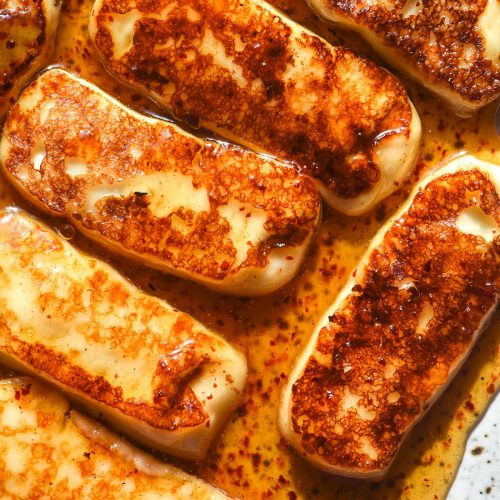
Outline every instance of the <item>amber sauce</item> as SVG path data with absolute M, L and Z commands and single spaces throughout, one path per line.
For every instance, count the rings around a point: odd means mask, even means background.
M 71 241 L 81 248 L 110 262 L 140 287 L 191 314 L 214 330 L 222 334 L 247 355 L 250 368 L 248 382 L 240 406 L 202 464 L 180 464 L 223 489 L 230 495 L 242 498 L 384 498 L 444 499 L 457 470 L 468 434 L 500 386 L 500 314 L 496 314 L 489 329 L 484 332 L 465 365 L 446 392 L 410 434 L 387 477 L 379 483 L 348 481 L 321 473 L 295 454 L 280 437 L 277 426 L 279 398 L 292 364 L 320 317 L 331 302 L 363 253 L 370 238 L 408 194 L 418 177 L 438 165 L 444 158 L 466 151 L 500 165 L 500 140 L 495 133 L 494 117 L 495 105 L 488 106 L 471 119 L 456 118 L 436 100 L 403 78 L 420 115 L 423 126 L 423 144 L 415 174 L 398 193 L 387 200 L 372 213 L 360 218 L 349 218 L 325 209 L 321 229 L 298 277 L 282 290 L 264 298 L 244 299 L 218 295 L 192 283 L 122 262 L 77 235 Z M 92 2 L 88 0 L 70 0 L 65 4 L 53 62 L 77 72 L 135 109 L 162 114 L 152 101 L 140 97 L 114 81 L 101 66 L 88 39 L 87 24 Z M 334 32 L 317 21 L 303 0 L 272 0 L 274 4 L 295 19 L 335 43 L 343 43 L 377 60 L 362 41 L 345 33 Z M 18 205 L 37 215 L 42 215 L 17 196 L 4 180 L 0 187 L 1 205 Z M 44 218 L 56 228 L 65 227 L 65 222 Z

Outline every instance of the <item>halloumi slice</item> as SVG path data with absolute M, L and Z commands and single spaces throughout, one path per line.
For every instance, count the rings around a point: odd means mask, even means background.
M 262 0 L 188 0 L 181 2 L 166 0 L 151 2 L 147 0 L 96 0 L 90 20 L 90 34 L 106 68 L 116 77 L 153 98 L 175 116 L 194 126 L 203 126 L 233 141 L 293 163 L 304 172 L 314 175 L 325 199 L 333 208 L 351 215 L 363 213 L 395 190 L 412 169 L 419 148 L 421 131 L 419 118 L 401 83 L 389 73 L 345 48 L 335 47 L 291 20 Z
M 237 404 L 246 379 L 246 362 L 243 355 L 191 317 L 173 308 L 163 301 L 140 291 L 108 265 L 81 253 L 43 224 L 20 211 L 11 209 L 0 212 L 0 362 L 14 369 L 44 378 L 64 391 L 94 414 L 100 414 L 118 430 L 151 447 L 178 456 L 193 459 L 202 458 L 216 433 Z
M 419 183 L 410 199 L 376 235 L 359 265 L 333 304 L 327 311 L 295 365 L 283 394 L 280 412 L 280 428 L 283 436 L 313 464 L 331 473 L 360 478 L 380 477 L 387 471 L 407 433 L 443 391 L 467 357 L 498 303 L 500 286 L 499 246 L 500 236 L 500 167 L 465 156 L 454 160 Z
M 57 29 L 62 1 L 58 0 L 42 0 L 38 1 L 28 0 L 0 0 L 0 120 L 15 99 L 21 88 L 34 73 L 46 64 L 53 48 Z
M 222 292 L 243 295 L 260 295 L 276 290 L 296 274 L 320 220 L 321 202 L 315 183 L 309 178 L 269 158 L 226 144 L 198 139 L 170 123 L 139 114 L 127 108 L 93 85 L 61 69 L 49 69 L 28 86 L 8 116 L 0 145 L 0 165 L 15 187 L 37 206 L 48 213 L 66 217 L 89 237 L 114 251 L 155 268 L 197 281 Z
M 127 498 L 172 499 L 186 498 L 204 500 L 228 499 L 224 493 L 198 478 L 190 475 L 139 450 L 92 420 L 71 409 L 65 399 L 55 391 L 32 378 L 1 376 L 0 381 L 0 483 L 0 497 L 5 499 L 48 498 L 92 498 L 121 499 Z
M 386 0 L 382 1 L 364 0 L 308 0 L 309 4 L 321 18 L 359 32 L 374 48 L 379 54 L 395 67 L 406 73 L 444 100 L 460 115 L 469 115 L 480 107 L 496 99 L 500 94 L 500 2 L 496 0 L 479 0 L 468 2 L 421 0 Z

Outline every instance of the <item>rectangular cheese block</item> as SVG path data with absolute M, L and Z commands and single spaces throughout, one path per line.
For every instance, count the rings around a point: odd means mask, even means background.
M 349 280 L 316 328 L 310 340 L 296 362 L 283 395 L 280 412 L 280 426 L 283 436 L 313 464 L 331 473 L 360 478 L 370 478 L 383 475 L 391 464 L 406 435 L 443 391 L 465 360 L 498 304 L 500 285 L 499 247 L 500 233 L 500 167 L 469 156 L 462 156 L 420 181 L 408 201 L 379 231 Z
M 232 141 L 272 155 L 315 177 L 326 202 L 337 210 L 352 215 L 363 213 L 394 191 L 412 170 L 419 149 L 421 132 L 420 120 L 401 83 L 390 73 L 343 47 L 335 47 L 290 19 L 263 0 L 186 0 L 179 2 L 173 0 L 96 0 L 89 24 L 91 37 L 104 64 L 110 73 L 135 89 L 152 97 L 175 117 L 192 126 L 207 128 Z
M 17 499 L 49 497 L 56 498 L 95 498 L 118 499 L 135 498 L 172 500 L 183 498 L 198 500 L 220 500 L 228 498 L 224 493 L 205 482 L 143 452 L 108 430 L 104 426 L 72 409 L 64 398 L 53 389 L 30 377 L 17 377 L 0 374 L 0 485 L 0 497 Z
M 126 107 L 92 84 L 59 68 L 52 68 L 42 74 L 26 88 L 8 115 L 0 144 L 0 164 L 7 177 L 22 194 L 47 213 L 65 217 L 89 237 L 114 252 L 161 270 L 194 280 L 221 292 L 242 295 L 258 295 L 272 292 L 293 278 L 297 272 L 319 223 L 321 212 L 320 196 L 313 180 L 270 158 L 219 142 L 201 140 L 168 122 L 140 114 Z
M 173 308 L 163 301 L 140 291 L 108 265 L 81 253 L 39 221 L 16 209 L 0 211 L 0 363 L 42 378 L 58 387 L 93 414 L 101 416 L 118 430 L 149 446 L 168 453 L 192 459 L 201 459 L 226 419 L 237 404 L 246 379 L 246 359 L 225 341 L 191 317 Z
M 427 0 L 390 0 L 375 2 L 371 0 L 307 0 L 319 16 L 329 22 L 358 32 L 370 43 L 377 52 L 393 66 L 409 75 L 449 104 L 457 114 L 468 116 L 500 95 L 500 4 L 497 0 L 480 0 L 469 2 L 457 2 L 450 0 L 431 1 Z

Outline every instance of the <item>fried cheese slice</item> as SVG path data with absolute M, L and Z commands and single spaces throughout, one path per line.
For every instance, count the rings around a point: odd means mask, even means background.
M 421 128 L 419 118 L 401 83 L 385 70 L 341 47 L 335 47 L 291 20 L 262 0 L 189 0 L 181 2 L 166 0 L 151 2 L 147 0 L 97 0 L 91 13 L 90 34 L 105 66 L 114 76 L 153 98 L 173 115 L 191 125 L 205 127 L 230 140 L 294 163 L 297 168 L 314 176 L 327 203 L 339 211 L 353 216 L 365 212 L 396 189 L 413 168 L 420 143 Z
M 360 263 L 332 306 L 326 312 L 294 367 L 283 395 L 280 411 L 280 428 L 284 437 L 312 463 L 328 472 L 358 478 L 370 478 L 383 475 L 389 467 L 406 435 L 444 390 L 467 357 L 498 303 L 500 286 L 499 246 L 500 234 L 500 166 L 465 156 L 454 160 L 419 183 L 409 200 L 378 232 Z
M 22 87 L 34 73 L 46 64 L 53 48 L 57 29 L 62 1 L 54 0 L 27 1 L 23 0 L 0 0 L 0 120 L 14 100 Z
M 246 380 L 246 362 L 244 357 L 220 337 L 211 332 L 191 317 L 173 308 L 163 301 L 140 291 L 108 265 L 81 253 L 42 223 L 15 209 L 0 211 L 0 363 L 20 371 L 43 378 L 64 391 L 93 414 L 99 414 L 116 429 L 155 449 L 190 459 L 202 458 L 212 440 L 237 403 Z
M 65 399 L 54 390 L 29 377 L 5 376 L 0 377 L 0 486 L 0 497 L 5 498 L 39 498 L 47 495 L 53 498 L 92 498 L 121 499 L 127 498 L 172 499 L 186 498 L 204 500 L 227 499 L 226 495 L 200 479 L 190 475 L 139 450 L 92 420 L 71 409 Z
M 469 115 L 480 107 L 496 99 L 500 94 L 500 3 L 496 0 L 480 0 L 472 2 L 457 2 L 450 0 L 386 0 L 382 1 L 362 0 L 308 0 L 309 4 L 321 18 L 358 32 L 392 65 L 410 76 L 444 100 L 460 115 Z
M 321 212 L 321 200 L 315 184 L 311 179 L 269 158 L 226 144 L 198 139 L 170 123 L 133 112 L 93 85 L 61 69 L 55 68 L 43 73 L 27 87 L 7 117 L 0 146 L 0 165 L 16 188 L 37 206 L 48 213 L 65 217 L 89 237 L 111 250 L 155 268 L 197 281 L 218 291 L 241 295 L 260 295 L 276 290 L 296 274 L 319 223 Z

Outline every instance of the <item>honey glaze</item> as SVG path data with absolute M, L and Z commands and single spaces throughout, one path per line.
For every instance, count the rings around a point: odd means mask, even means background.
M 415 174 L 401 189 L 370 214 L 357 218 L 349 218 L 325 209 L 323 223 L 299 276 L 284 288 L 266 297 L 247 299 L 219 295 L 195 284 L 128 263 L 100 250 L 79 235 L 70 239 L 77 246 L 110 262 L 136 284 L 153 295 L 161 297 L 221 334 L 247 355 L 250 371 L 247 387 L 240 405 L 203 463 L 182 465 L 232 495 L 241 498 L 346 498 L 437 498 L 444 498 L 458 468 L 468 434 L 500 386 L 500 314 L 496 313 L 491 325 L 483 334 L 470 357 L 449 388 L 409 436 L 386 478 L 378 483 L 348 481 L 319 472 L 295 454 L 280 437 L 277 426 L 279 397 L 295 358 L 365 250 L 371 237 L 406 196 L 418 177 L 435 168 L 443 159 L 466 151 L 486 160 L 500 164 L 500 142 L 494 126 L 495 104 L 490 105 L 468 120 L 454 117 L 441 103 L 407 80 L 403 78 L 422 120 L 424 138 Z M 87 37 L 87 24 L 92 2 L 88 0 L 71 0 L 65 3 L 56 51 L 52 61 L 80 74 L 126 104 L 136 109 L 163 116 L 161 111 L 152 101 L 140 97 L 114 81 L 101 66 Z M 330 29 L 318 22 L 303 0 L 272 0 L 275 6 L 284 10 L 292 17 L 331 41 L 344 43 L 379 62 L 363 41 L 348 34 Z M 0 186 L 1 205 L 12 204 L 19 205 L 40 216 L 38 212 L 21 199 L 3 180 Z M 62 231 L 63 220 L 43 218 Z

